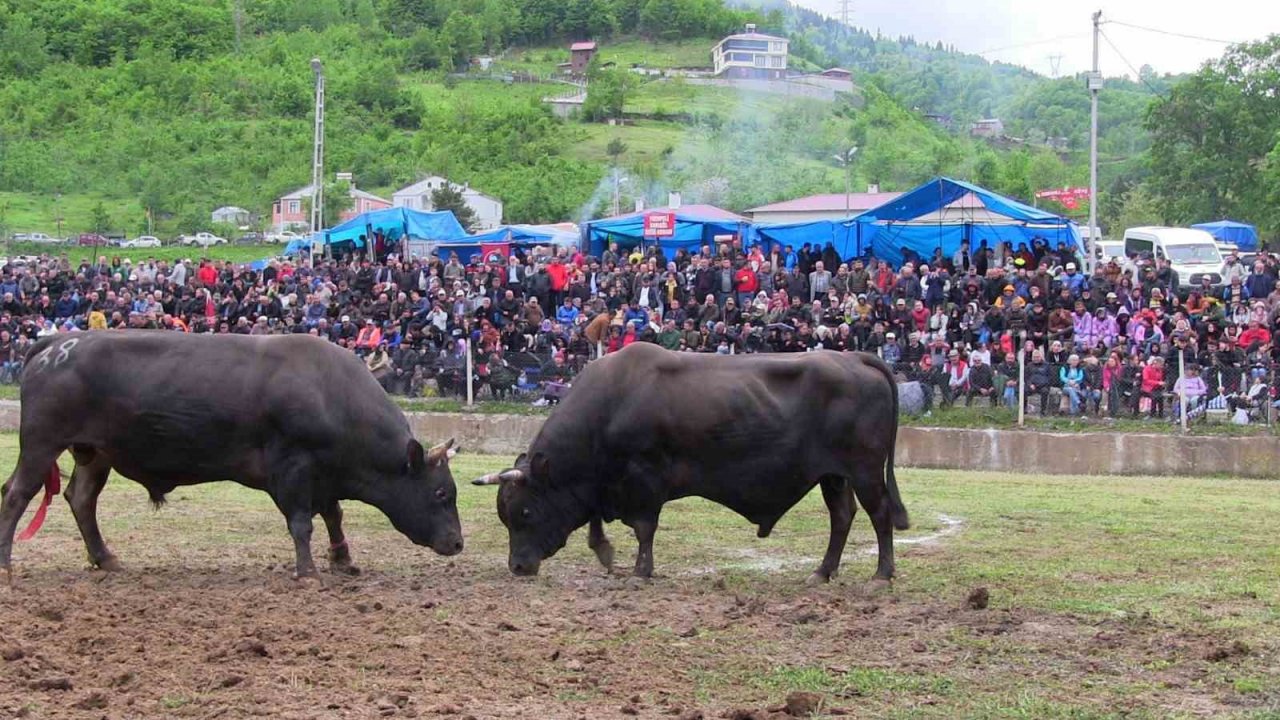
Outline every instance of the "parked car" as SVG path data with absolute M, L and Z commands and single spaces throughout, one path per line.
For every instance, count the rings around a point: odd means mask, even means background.
M 264 242 L 264 237 L 262 233 L 253 231 L 243 233 L 240 237 L 236 239 L 235 243 L 240 245 L 249 244 L 258 244 Z
M 302 235 L 290 230 L 285 230 L 270 234 L 266 237 L 267 242 L 282 244 L 287 244 L 295 240 L 302 238 Z
M 107 238 L 99 234 L 93 233 L 83 233 L 78 236 L 78 245 L 83 246 L 106 246 L 108 243 Z
M 123 242 L 121 245 L 122 248 L 156 248 L 161 247 L 162 243 L 158 238 L 154 236 L 145 235 Z
M 185 235 L 179 236 L 178 240 L 180 244 L 189 246 L 196 245 L 207 247 L 220 244 L 226 244 L 227 240 L 207 232 L 199 232 L 193 235 Z
M 17 243 L 30 241 L 31 233 L 13 233 L 11 237 L 11 241 Z
M 27 242 L 42 244 L 57 244 L 62 242 L 62 240 L 58 238 L 54 238 L 44 233 L 35 232 L 27 235 Z

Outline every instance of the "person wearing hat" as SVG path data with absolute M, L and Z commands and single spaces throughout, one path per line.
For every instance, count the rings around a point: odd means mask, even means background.
M 947 353 L 947 358 L 942 367 L 943 382 L 939 382 L 942 392 L 942 407 L 950 407 L 958 397 L 967 395 L 970 389 L 970 370 L 968 364 L 957 349 L 952 349 Z
M 891 367 L 896 369 L 898 365 L 902 362 L 902 348 L 898 345 L 896 332 L 891 331 L 884 334 L 885 342 L 881 349 L 882 359 Z
M 373 319 L 370 318 L 365 320 L 365 324 L 358 332 L 355 344 L 355 351 L 358 356 L 364 356 L 372 352 L 382 341 L 382 332 Z

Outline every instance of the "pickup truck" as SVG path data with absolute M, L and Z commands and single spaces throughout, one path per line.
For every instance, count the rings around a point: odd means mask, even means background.
M 199 232 L 193 235 L 181 235 L 178 239 L 179 244 L 188 246 L 197 245 L 204 247 L 208 247 L 213 245 L 226 244 L 227 240 L 207 232 Z

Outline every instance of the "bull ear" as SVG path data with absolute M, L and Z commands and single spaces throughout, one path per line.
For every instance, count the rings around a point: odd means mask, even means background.
M 455 447 L 455 440 L 452 438 L 445 443 L 432 447 L 427 453 L 427 462 L 432 466 L 438 466 L 446 462 L 458 453 Z
M 550 471 L 550 464 L 548 456 L 540 452 L 534 454 L 530 461 L 530 468 L 532 477 L 544 482 L 549 477 Z
M 407 462 L 410 473 L 417 473 L 422 471 L 426 464 L 424 447 L 416 440 L 411 438 L 408 442 L 407 447 Z

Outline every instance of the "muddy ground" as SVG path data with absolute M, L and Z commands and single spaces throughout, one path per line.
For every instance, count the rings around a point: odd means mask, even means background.
M 636 545 L 622 526 L 610 527 L 620 567 L 609 576 L 595 563 L 580 532 L 536 579 L 515 579 L 505 569 L 505 535 L 492 516 L 492 494 L 462 490 L 468 549 L 449 559 L 410 545 L 371 510 L 349 507 L 347 522 L 360 577 L 324 574 L 322 586 L 300 585 L 291 578 L 292 545 L 267 497 L 228 486 L 181 490 L 156 514 L 136 486 L 107 487 L 103 530 L 127 568 L 119 574 L 89 571 L 68 509 L 59 501 L 40 537 L 16 548 L 14 587 L 0 590 L 0 718 L 623 718 L 785 718 L 788 694 L 810 691 L 819 717 L 1269 717 L 1280 708 L 1275 585 L 1164 590 L 1165 567 L 1149 561 L 1128 570 L 1112 564 L 1141 554 L 1141 541 L 1097 537 L 1088 545 L 1119 560 L 1080 558 L 1049 516 L 982 515 L 998 486 L 971 489 L 963 477 L 910 476 L 918 496 L 916 525 L 898 547 L 899 577 L 890 588 L 866 582 L 874 567 L 869 528 L 860 513 L 842 573 L 829 587 L 803 586 L 826 542 L 820 499 L 807 500 L 769 541 L 757 540 L 747 524 L 702 502 L 673 507 L 655 546 L 658 577 L 646 583 L 626 576 Z M 1155 613 L 1088 609 L 1091 582 L 1114 598 L 1145 592 Z M 1272 544 L 1238 575 L 1258 575 L 1277 555 Z M 1049 562 L 1104 568 L 1108 573 L 1055 571 Z M 963 509 L 964 516 L 926 511 L 926 507 Z M 1269 485 L 1243 485 L 1243 499 Z M 1033 486 L 1009 481 L 1021 498 Z M 1052 598 L 1074 592 L 1071 607 Z
M 299 587 L 282 564 L 228 563 L 226 568 L 139 567 L 122 574 L 37 570 L 20 573 L 3 609 L 1 712 L 8 717 L 373 718 L 377 717 L 572 718 L 625 717 L 789 717 L 778 710 L 794 687 L 818 689 L 825 711 L 856 716 L 953 714 L 960 692 L 991 693 L 993 714 L 1000 714 L 1000 684 L 1041 686 L 1048 701 L 1074 704 L 1067 689 L 1112 684 L 1149 688 L 1125 694 L 1131 711 L 1216 715 L 1230 710 L 1230 693 L 1212 678 L 1222 664 L 1247 663 L 1260 649 L 1224 636 L 1190 634 L 1144 619 L 1108 622 L 1033 611 L 974 608 L 982 599 L 958 595 L 925 602 L 902 599 L 896 591 L 858 582 L 801 590 L 781 581 L 707 575 L 640 582 L 573 563 L 534 581 L 513 581 L 498 567 L 477 568 L 460 561 L 429 560 L 419 573 L 370 570 L 358 578 L 326 576 L 323 588 Z M 385 555 L 376 565 L 399 565 Z

